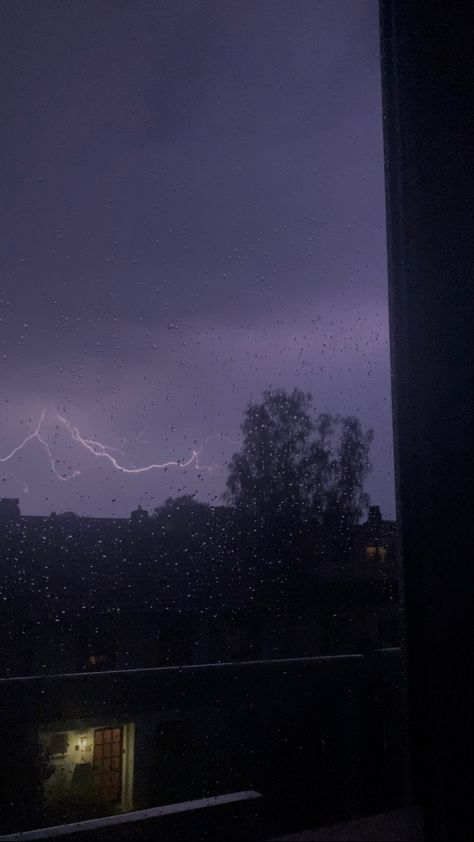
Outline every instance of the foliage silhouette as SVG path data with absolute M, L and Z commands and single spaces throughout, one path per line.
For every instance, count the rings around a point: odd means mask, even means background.
M 311 395 L 295 388 L 291 393 L 281 389 L 264 392 L 262 403 L 249 403 L 241 427 L 243 439 L 242 450 L 234 454 L 230 462 L 225 499 L 243 513 L 262 521 L 287 523 L 288 528 L 301 527 L 309 523 L 323 530 L 341 530 L 358 522 L 370 501 L 363 485 L 370 470 L 369 452 L 373 436 L 373 430 L 364 430 L 357 417 L 344 417 L 322 413 L 316 416 Z

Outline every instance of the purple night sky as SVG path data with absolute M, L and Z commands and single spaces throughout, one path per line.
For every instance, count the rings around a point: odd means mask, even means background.
M 394 514 L 381 100 L 376 0 L 131 0 L 64 2 L 57 0 L 4 0 L 0 47 L 8 73 L 2 80 L 2 270 L 0 284 L 0 458 L 4 459 L 37 426 L 43 407 L 47 412 L 39 434 L 49 447 L 59 474 L 81 473 L 65 482 L 55 476 L 45 447 L 37 437 L 0 466 L 0 496 L 19 496 L 24 514 L 72 509 L 80 514 L 125 515 L 140 502 L 149 509 L 177 493 L 196 492 L 201 499 L 219 502 L 246 402 L 271 386 L 311 390 L 318 410 L 356 414 L 375 431 L 369 492 L 388 517 Z M 108 451 L 125 466 L 189 459 L 197 448 L 199 465 L 125 474 L 91 453 L 70 434 L 75 426 L 84 439 L 98 440 L 124 452 Z

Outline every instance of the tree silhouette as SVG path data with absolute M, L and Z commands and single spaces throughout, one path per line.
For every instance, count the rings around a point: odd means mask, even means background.
M 204 511 L 208 511 L 209 505 L 196 499 L 196 495 L 188 493 L 174 497 L 167 497 L 163 504 L 154 510 L 158 513 L 163 512 L 167 513 L 191 510 Z
M 290 393 L 282 389 L 264 392 L 262 403 L 249 403 L 241 427 L 243 442 L 241 451 L 233 455 L 229 465 L 226 499 L 244 513 L 254 518 L 286 522 L 288 526 L 315 524 L 323 528 L 340 528 L 357 522 L 370 501 L 364 489 L 365 480 L 370 469 L 369 454 L 373 431 L 363 429 L 358 418 L 325 414 L 315 415 L 311 394 L 295 389 Z
M 154 514 L 155 519 L 165 524 L 173 525 L 177 529 L 185 530 L 199 524 L 201 525 L 209 520 L 211 514 L 211 510 L 209 505 L 196 499 L 193 494 L 185 494 L 175 497 L 168 497 L 163 504 L 155 509 Z

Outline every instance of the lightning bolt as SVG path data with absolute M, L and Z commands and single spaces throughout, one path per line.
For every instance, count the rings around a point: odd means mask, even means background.
M 149 442 L 144 439 L 144 436 L 146 432 L 147 428 L 145 426 L 138 434 L 135 439 L 135 441 L 140 443 L 143 444 L 148 444 Z
M 15 474 L 11 473 L 10 473 L 0 477 L 0 481 L 7 480 L 5 479 L 11 478 L 18 484 L 22 487 L 23 491 L 25 494 L 29 494 L 29 488 L 28 484 L 24 481 L 18 478 Z
M 120 448 L 114 447 L 107 445 L 103 444 L 97 440 L 84 439 L 84 443 L 93 447 L 98 447 L 104 452 L 109 451 L 119 453 L 126 461 L 130 462 L 131 469 L 137 467 L 131 463 L 124 451 Z M 67 424 L 66 419 L 64 419 L 60 416 L 58 416 L 58 419 Z
M 220 467 L 216 464 L 206 465 L 200 462 L 200 452 L 206 447 L 204 443 L 200 450 L 194 448 L 187 459 L 156 462 L 139 467 L 131 463 L 123 450 L 104 443 L 96 438 L 85 438 L 77 427 L 62 415 L 56 415 L 57 419 L 63 426 L 73 441 L 79 445 L 94 457 L 105 460 L 118 472 L 130 475 L 143 474 L 156 470 L 164 470 L 170 468 L 180 468 L 184 469 L 192 467 L 196 470 L 212 473 Z M 37 441 L 46 453 L 49 460 L 51 471 L 57 479 L 63 482 L 69 481 L 81 475 L 81 471 L 76 469 L 67 474 L 60 472 L 57 467 L 58 461 L 43 434 L 42 430 L 46 417 L 46 411 L 44 407 L 34 431 L 29 434 L 5 456 L 0 457 L 0 463 L 7 463 L 23 450 L 31 441 Z M 22 486 L 26 494 L 29 490 L 27 483 L 11 475 Z M 218 437 L 234 442 L 223 435 Z
M 15 455 L 23 450 L 30 441 L 37 440 L 46 452 L 50 463 L 51 469 L 56 478 L 62 481 L 68 481 L 80 475 L 80 471 L 75 470 L 70 474 L 61 474 L 56 467 L 56 460 L 49 445 L 41 434 L 41 429 L 45 420 L 46 414 L 45 408 L 41 413 L 40 418 L 36 427 L 32 433 L 25 437 L 21 443 L 13 448 L 11 452 L 4 457 L 0 457 L 0 463 L 5 463 L 11 460 Z
M 58 415 L 57 418 L 65 427 L 74 441 L 78 443 L 95 457 L 106 459 L 117 471 L 127 474 L 140 474 L 149 472 L 155 470 L 163 470 L 171 467 L 186 468 L 193 465 L 196 467 L 205 467 L 199 465 L 199 450 L 193 450 L 191 456 L 186 460 L 171 460 L 161 463 L 153 463 L 140 467 L 129 467 L 121 464 L 111 451 L 118 450 L 110 447 L 95 439 L 87 439 L 82 436 L 78 428 L 69 422 L 67 418 Z

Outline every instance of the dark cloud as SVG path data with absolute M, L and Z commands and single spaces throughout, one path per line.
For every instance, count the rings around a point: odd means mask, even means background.
M 41 453 L 25 452 L 15 470 L 28 478 L 31 494 L 22 504 L 34 511 L 70 507 L 89 512 L 126 511 L 140 497 L 161 498 L 184 484 L 212 497 L 221 491 L 230 444 L 223 445 L 222 433 L 235 439 L 246 400 L 271 384 L 311 388 L 322 408 L 357 412 L 376 428 L 374 494 L 393 513 L 381 114 L 376 2 L 325 2 L 170 2 L 6 3 L 2 37 L 8 77 L 3 86 L 2 318 L 3 433 L 6 453 L 21 433 L 20 423 L 47 406 L 52 420 L 57 409 L 68 412 L 88 435 L 124 444 L 135 460 L 185 456 L 196 440 L 217 468 L 199 475 L 168 472 L 145 479 L 116 475 L 107 464 L 96 468 L 63 437 L 57 441 L 85 471 L 77 482 L 60 483 L 49 475 Z M 20 486 L 10 476 L 5 481 L 11 494 Z

